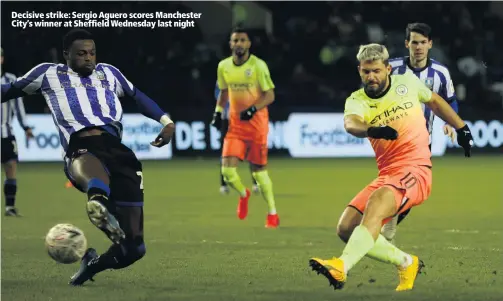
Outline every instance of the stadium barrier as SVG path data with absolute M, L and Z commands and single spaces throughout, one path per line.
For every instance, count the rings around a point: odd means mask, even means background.
M 367 139 L 356 138 L 350 135 L 344 130 L 342 113 L 287 113 L 284 120 L 272 119 L 269 125 L 268 147 L 271 155 L 280 155 L 298 158 L 331 157 L 373 157 L 374 153 Z M 160 124 L 139 114 L 124 114 L 123 121 L 124 127 L 123 142 L 134 151 L 140 160 L 165 160 L 174 157 L 186 157 L 211 156 L 216 157 L 220 155 L 221 141 L 220 132 L 211 126 L 203 114 L 190 114 L 173 114 L 176 118 L 176 130 L 174 138 L 171 144 L 160 149 L 151 146 L 150 143 L 162 129 Z M 34 127 L 35 139 L 29 140 L 25 139 L 23 131 L 15 121 L 14 127 L 20 161 L 62 161 L 63 153 L 59 140 L 59 136 L 51 116 L 46 114 L 27 114 L 28 124 Z M 467 122 L 473 131 L 475 147 L 474 152 L 495 153 L 502 153 L 503 137 L 503 122 L 496 120 L 473 120 Z M 432 154 L 438 157 L 450 152 L 459 152 L 457 144 L 453 144 L 443 133 L 442 129 L 443 123 L 440 119 L 436 118 L 432 140 Z
M 33 127 L 34 139 L 26 139 L 23 130 L 15 120 L 14 123 L 14 133 L 16 137 L 19 157 L 20 161 L 63 161 L 63 150 L 60 145 L 59 134 L 51 116 L 47 114 L 27 114 L 27 124 Z M 161 124 L 145 117 L 140 114 L 124 114 L 123 119 L 123 143 L 132 149 L 136 154 L 139 159 L 170 159 L 173 154 L 171 146 L 167 146 L 162 148 L 157 148 L 150 145 L 162 128 Z

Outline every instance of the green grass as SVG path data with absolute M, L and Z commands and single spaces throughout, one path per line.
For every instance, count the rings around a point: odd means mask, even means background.
M 311 256 L 324 257 L 340 255 L 343 245 L 336 236 L 335 228 L 341 213 L 354 195 L 374 178 L 376 171 L 373 159 L 325 159 L 313 160 L 275 159 L 270 161 L 270 173 L 275 186 L 277 205 L 281 218 L 281 229 L 273 230 L 264 228 L 266 205 L 259 195 L 251 198 L 249 218 L 243 222 L 235 216 L 237 201 L 236 195 L 222 196 L 218 193 L 218 160 L 176 160 L 164 162 L 144 162 L 146 204 L 145 209 L 146 257 L 128 269 L 103 272 L 95 277 L 96 281 L 79 288 L 68 287 L 68 279 L 78 268 L 78 264 L 66 265 L 57 264 L 45 253 L 43 237 L 55 223 L 70 222 L 84 230 L 90 244 L 102 252 L 110 245 L 105 236 L 90 224 L 84 210 L 85 196 L 73 189 L 64 189 L 65 178 L 60 164 L 21 164 L 18 179 L 18 206 L 24 218 L 2 218 L 2 300 L 70 301 L 75 300 L 204 300 L 275 300 L 443 300 L 501 300 L 503 295 L 502 230 L 502 211 L 503 156 L 469 158 L 447 157 L 434 159 L 434 182 L 431 198 L 415 209 L 398 230 L 397 243 L 404 250 L 419 255 L 426 263 L 426 275 L 420 275 L 412 292 L 396 293 L 397 275 L 393 267 L 364 258 L 352 271 L 344 291 L 334 291 L 328 287 L 328 281 L 307 268 Z M 251 182 L 246 166 L 242 165 L 239 173 L 247 185 Z

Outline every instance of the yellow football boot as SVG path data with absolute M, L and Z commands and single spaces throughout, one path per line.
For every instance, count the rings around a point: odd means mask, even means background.
M 395 291 L 405 291 L 410 290 L 413 288 L 415 280 L 417 276 L 421 271 L 425 264 L 416 256 L 412 255 L 412 264 L 408 266 L 408 267 L 404 269 L 398 268 L 399 278 L 400 282 Z
M 346 273 L 344 271 L 344 264 L 342 260 L 334 257 L 334 258 L 327 260 L 323 260 L 318 258 L 314 258 L 310 259 L 309 264 L 313 270 L 317 272 L 317 274 L 321 274 L 326 277 L 329 281 L 329 285 L 333 286 L 335 290 L 342 289 L 346 281 L 347 277 Z

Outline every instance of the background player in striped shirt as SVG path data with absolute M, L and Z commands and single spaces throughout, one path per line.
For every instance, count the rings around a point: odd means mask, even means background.
M 438 94 L 449 103 L 453 110 L 458 113 L 458 103 L 449 70 L 446 66 L 433 59 L 428 56 L 429 52 L 433 44 L 431 37 L 431 27 L 424 23 L 410 23 L 406 29 L 406 36 L 405 45 L 409 52 L 409 56 L 391 59 L 390 64 L 392 67 L 392 74 L 403 74 L 408 71 L 413 72 L 429 89 Z M 396 226 L 409 214 L 410 210 L 408 210 L 395 217 L 385 225 L 383 226 L 382 233 L 388 240 L 393 242 L 396 234 Z M 423 104 L 423 108 L 427 129 L 430 135 L 430 151 L 431 149 L 431 136 L 433 128 L 434 114 L 431 109 Z M 444 132 L 454 143 L 455 139 L 455 132 L 450 125 L 446 124 L 442 127 Z
M 241 29 L 236 29 L 231 33 L 230 46 L 233 55 L 219 62 L 217 73 L 217 80 L 220 91 L 212 123 L 217 128 L 221 127 L 223 110 L 227 102 L 229 102 L 229 128 L 224 140 L 222 155 L 223 161 L 222 173 L 226 182 L 232 186 L 240 195 L 237 213 L 239 219 L 246 218 L 248 211 L 248 201 L 250 197 L 250 191 L 242 183 L 237 171 L 238 162 L 247 159 L 252 165 L 252 172 L 268 205 L 268 213 L 265 227 L 274 228 L 279 227 L 279 218 L 276 210 L 272 183 L 267 171 L 268 137 L 269 116 L 267 106 L 274 102 L 274 86 L 266 63 L 254 55 L 250 54 L 251 41 L 247 32 Z
M 220 130 L 221 136 L 221 141 L 223 141 L 228 129 L 229 121 L 228 123 L 229 109 L 229 103 L 227 103 L 222 113 L 222 122 Z M 221 161 L 221 165 L 219 169 L 220 171 L 220 194 L 228 194 L 229 190 L 228 186 L 224 179 L 222 172 L 222 159 Z M 260 192 L 256 179 L 252 176 L 253 187 L 252 190 L 255 194 Z M 221 90 L 218 87 L 218 81 L 215 88 L 215 100 L 218 100 L 218 96 Z M 253 173 L 253 167 L 251 163 L 249 164 L 251 173 Z M 223 147 L 223 142 L 222 145 Z
M 352 93 L 345 102 L 344 125 L 347 132 L 358 138 L 368 138 L 375 153 L 379 176 L 355 196 L 341 215 L 337 228 L 338 235 L 346 244 L 341 256 L 325 260 L 313 257 L 309 262 L 313 269 L 327 277 L 335 289 L 341 289 L 347 280 L 348 271 L 365 256 L 376 260 L 395 265 L 398 269 L 399 281 L 396 291 L 411 290 L 422 265 L 418 257 L 404 252 L 386 240 L 380 233 L 382 225 L 392 217 L 412 207 L 421 205 L 431 193 L 432 175 L 431 153 L 429 149 L 429 133 L 424 126 L 422 103 L 426 104 L 445 121 L 456 128 L 458 144 L 464 149 L 466 158 L 470 156 L 473 139 L 469 128 L 451 107 L 440 96 L 429 89 L 415 76 L 409 71 L 401 75 L 391 75 L 388 52 L 385 46 L 377 44 L 368 44 L 360 47 L 357 57 L 359 64 L 358 69 L 364 87 Z
M 123 112 L 119 97 L 127 95 L 133 98 L 144 115 L 163 124 L 164 128 L 151 144 L 155 147 L 160 147 L 170 142 L 174 129 L 174 124 L 158 105 L 128 81 L 116 67 L 102 63 L 96 64 L 96 49 L 93 37 L 87 30 L 73 29 L 63 38 L 63 54 L 67 64 L 44 63 L 35 67 L 13 83 L 2 86 L 2 101 L 18 96 L 40 92 L 44 97 L 51 111 L 55 124 L 58 129 L 62 146 L 65 151 L 65 173 L 76 189 L 88 195 L 86 207 L 90 221 L 101 230 L 113 241 L 113 245 L 99 257 L 95 249 L 89 248 L 83 257 L 80 268 L 70 281 L 70 285 L 81 285 L 103 270 L 125 268 L 143 257 L 146 252 L 143 233 L 143 180 L 142 165 L 136 157 L 133 151 L 121 143 L 122 133 L 121 121 Z
M 4 183 L 5 211 L 5 216 L 20 216 L 15 204 L 16 200 L 17 184 L 16 176 L 17 172 L 18 152 L 16 139 L 13 133 L 12 122 L 15 115 L 20 125 L 25 131 L 26 138 L 29 139 L 33 138 L 33 134 L 31 128 L 26 125 L 26 116 L 22 97 L 17 97 L 2 103 L 1 110 L 1 162 L 5 172 L 6 179 Z M 8 84 L 13 82 L 17 79 L 14 74 L 6 72 L 5 73 L 2 67 L 1 84 Z M 4 56 L 3 47 L 1 53 L 0 63 L 3 68 Z

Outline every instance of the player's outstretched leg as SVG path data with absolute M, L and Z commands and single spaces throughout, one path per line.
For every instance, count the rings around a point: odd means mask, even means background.
M 257 182 L 257 181 L 253 175 L 254 170 L 253 165 L 251 162 L 249 165 L 251 176 L 252 174 L 252 180 L 253 184 L 252 188 L 252 192 L 256 194 L 260 193 L 260 188 Z
M 75 181 L 81 190 L 85 191 L 89 197 L 86 206 L 87 213 L 90 220 L 95 226 L 101 230 L 115 243 L 119 243 L 121 239 L 125 236 L 124 232 L 121 228 L 118 221 L 110 211 L 109 194 L 110 196 L 109 179 L 108 174 L 100 160 L 91 154 L 85 154 L 73 159 L 69 167 L 69 174 Z
M 386 187 L 382 187 L 373 192 L 369 199 L 361 223 L 353 229 L 342 255 L 338 258 L 327 260 L 316 258 L 310 259 L 310 264 L 313 269 L 322 274 L 329 279 L 331 285 L 336 289 L 341 289 L 346 281 L 348 271 L 366 255 L 372 258 L 385 262 L 395 264 L 399 271 L 400 283 L 396 289 L 398 291 L 408 290 L 412 289 L 415 280 L 423 265 L 416 256 L 412 256 L 400 250 L 387 241 L 383 236 L 379 234 L 383 220 L 395 213 L 396 207 L 394 192 L 391 188 Z M 349 207 L 345 211 L 356 209 Z M 346 236 L 341 238 L 346 241 Z
M 126 236 L 119 244 L 114 244 L 103 254 L 98 256 L 95 249 L 89 248 L 82 259 L 80 269 L 71 277 L 70 284 L 76 286 L 81 285 L 89 280 L 95 281 L 92 279 L 96 274 L 108 269 L 121 269 L 131 265 L 145 256 L 146 250 L 144 242 L 143 227 L 143 207 L 117 207 L 117 215 L 122 226 L 125 232 Z
M 4 186 L 5 208 L 5 216 L 14 216 L 19 217 L 20 215 L 16 207 L 15 207 L 17 188 L 16 172 L 17 168 L 17 164 L 16 160 L 11 160 L 3 164 L 5 172 L 6 178 L 4 182 Z
M 263 197 L 267 203 L 268 207 L 268 214 L 265 227 L 270 228 L 277 228 L 280 222 L 279 217 L 276 210 L 275 202 L 273 190 L 273 185 L 268 173 L 266 166 L 253 165 L 253 172 L 252 174 L 258 185 Z
M 223 162 L 222 173 L 227 184 L 234 188 L 238 192 L 240 196 L 237 210 L 237 214 L 239 219 L 246 219 L 248 212 L 248 202 L 251 194 L 249 190 L 243 185 L 239 176 L 237 172 L 237 167 L 239 159 L 236 157 L 224 157 Z

